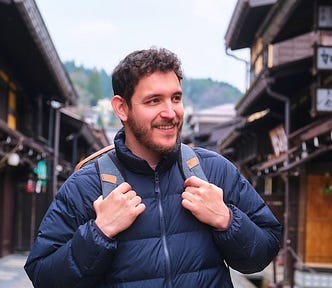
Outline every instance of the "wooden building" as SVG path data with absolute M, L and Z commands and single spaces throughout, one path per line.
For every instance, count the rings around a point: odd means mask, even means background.
M 275 211 L 284 226 L 283 251 L 284 270 L 282 284 L 294 287 L 332 287 L 332 2 L 323 0 L 265 0 L 238 0 L 228 27 L 225 37 L 226 48 L 229 52 L 244 48 L 250 48 L 250 85 L 236 107 L 237 116 L 246 120 L 235 128 L 221 141 L 219 152 L 234 161 L 251 181 Z
M 72 108 L 78 103 L 78 96 L 60 60 L 38 9 L 34 0 L 0 0 L 0 257 L 11 253 L 15 250 L 29 250 L 35 236 L 36 230 L 46 210 L 60 185 L 73 170 L 76 161 L 99 149 L 108 144 L 107 138 L 103 132 L 90 126 L 71 112 Z
M 235 123 L 236 123 L 242 120 L 235 117 L 235 108 L 233 103 L 227 103 L 229 104 L 224 104 L 211 108 L 189 113 L 186 114 L 190 115 L 185 120 L 188 127 L 189 132 L 183 134 L 183 138 L 184 142 L 190 143 L 195 146 L 199 146 L 213 151 L 217 151 L 218 141 L 227 133 L 228 129 L 231 129 Z

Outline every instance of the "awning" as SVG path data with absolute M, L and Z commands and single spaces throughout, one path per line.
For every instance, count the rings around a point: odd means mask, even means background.
M 25 163 L 33 167 L 35 166 L 37 162 L 41 159 L 49 159 L 53 154 L 53 150 L 36 142 L 34 139 L 28 137 L 17 131 L 12 129 L 7 126 L 6 122 L 0 119 L 0 136 L 2 133 L 2 137 L 0 137 L 0 169 L 6 161 L 10 153 L 16 153 L 19 155 L 21 163 Z

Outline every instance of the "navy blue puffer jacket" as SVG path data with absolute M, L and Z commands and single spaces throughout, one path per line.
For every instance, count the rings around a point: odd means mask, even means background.
M 114 239 L 107 238 L 94 223 L 95 215 L 92 203 L 101 195 L 101 184 L 94 164 L 87 165 L 72 175 L 61 187 L 55 199 L 50 206 L 40 226 L 37 238 L 30 252 L 25 268 L 35 287 L 63 287 L 67 288 L 82 287 L 112 287 L 116 288 L 149 287 L 153 288 L 164 287 L 233 287 L 226 264 L 243 273 L 252 273 L 262 270 L 268 265 L 278 252 L 281 226 L 257 193 L 232 164 L 220 155 L 197 147 L 196 152 L 207 177 L 210 182 L 224 189 L 224 199 L 231 211 L 232 217 L 230 227 L 225 231 L 221 232 L 201 223 L 188 211 L 181 206 L 181 195 L 184 181 L 178 163 L 178 151 L 162 159 L 155 170 L 151 169 L 147 163 L 130 153 L 123 142 L 123 131 L 116 136 L 116 153 L 123 166 L 125 177 L 146 205 L 146 209 L 136 220 L 130 228 L 120 234 Z

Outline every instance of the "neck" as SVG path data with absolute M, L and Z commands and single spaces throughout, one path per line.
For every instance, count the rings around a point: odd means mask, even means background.
M 160 157 L 159 153 L 156 153 L 152 151 L 149 148 L 143 147 L 137 143 L 132 143 L 131 141 L 127 141 L 127 139 L 126 138 L 125 144 L 132 153 L 136 156 L 140 158 L 145 160 L 154 171 L 157 165 L 158 165 L 160 158 Z

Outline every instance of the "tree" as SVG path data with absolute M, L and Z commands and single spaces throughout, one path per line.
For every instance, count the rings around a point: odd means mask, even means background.
M 101 82 L 100 80 L 98 71 L 95 69 L 91 71 L 91 73 L 88 78 L 87 89 L 90 93 L 94 96 L 92 101 L 91 101 L 90 105 L 95 106 L 97 103 L 99 99 L 100 101 L 103 97 L 103 95 L 101 86 Z

